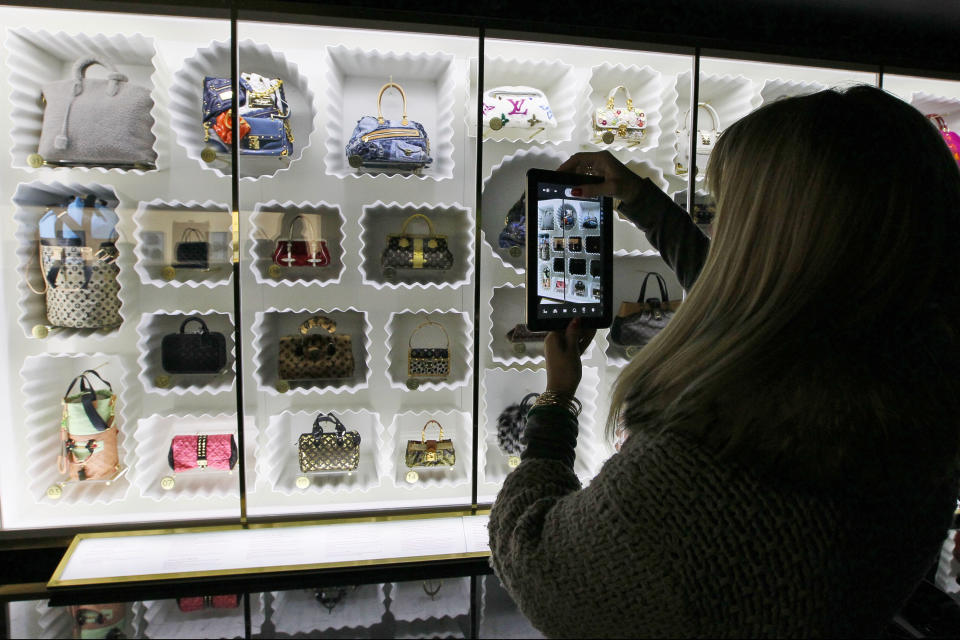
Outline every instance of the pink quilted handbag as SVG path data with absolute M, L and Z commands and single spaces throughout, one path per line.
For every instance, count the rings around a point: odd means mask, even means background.
M 931 119 L 937 126 L 944 141 L 948 147 L 955 161 L 960 165 L 960 134 L 949 130 L 942 116 L 935 114 L 930 114 L 926 117 Z
M 221 470 L 232 470 L 237 461 L 238 451 L 234 438 L 232 434 L 219 434 L 201 435 L 179 435 L 174 437 L 171 443 L 168 456 L 168 463 L 175 473 L 186 471 L 197 468 L 209 468 Z

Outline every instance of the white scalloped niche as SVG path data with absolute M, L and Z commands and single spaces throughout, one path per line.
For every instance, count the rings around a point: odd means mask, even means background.
M 351 393 L 367 387 L 371 370 L 370 355 L 370 332 L 372 328 L 366 313 L 355 308 L 323 310 L 289 309 L 279 309 L 272 307 L 262 312 L 256 312 L 252 328 L 254 335 L 253 346 L 254 376 L 258 390 L 273 395 L 280 395 L 277 385 L 280 381 L 277 361 L 280 337 L 299 335 L 299 326 L 313 316 L 322 315 L 334 320 L 337 326 L 336 333 L 350 335 L 354 360 L 354 374 L 351 378 L 288 382 L 290 393 L 305 394 L 329 392 L 334 393 Z M 323 332 L 318 327 L 312 332 Z
M 497 421 L 500 413 L 510 405 L 519 402 L 529 393 L 543 391 L 546 384 L 546 374 L 544 370 L 495 369 L 485 369 L 480 391 L 483 402 L 484 420 L 478 462 L 484 470 L 484 482 L 501 484 L 512 470 L 508 464 L 509 456 L 498 448 Z M 599 415 L 597 407 L 597 395 L 601 385 L 597 367 L 584 367 L 582 380 L 577 395 L 583 406 L 579 421 L 580 434 L 578 438 L 574 471 L 583 482 L 594 475 L 602 463 L 605 455 L 602 439 L 603 427 L 597 428 L 604 416 Z
M 134 426 L 127 420 L 126 413 L 131 387 L 137 383 L 121 357 L 102 353 L 86 354 L 41 354 L 26 357 L 20 371 L 25 418 L 21 438 L 27 492 L 39 503 L 53 504 L 63 507 L 77 505 L 106 504 L 124 499 L 130 487 L 130 473 L 136 466 L 132 433 Z M 62 488 L 62 496 L 55 500 L 47 496 L 47 488 L 69 480 L 57 470 L 57 457 L 61 449 L 60 431 L 63 396 L 74 377 L 88 369 L 95 369 L 111 386 L 118 397 L 115 409 L 115 424 L 118 430 L 118 450 L 121 475 L 108 484 L 104 481 L 91 480 L 66 483 Z M 104 385 L 93 377 L 94 388 L 100 389 Z
M 81 58 L 94 58 L 112 65 L 128 77 L 130 83 L 150 88 L 153 101 L 151 112 L 154 141 L 153 149 L 158 155 L 156 163 L 159 169 L 167 166 L 166 150 L 169 146 L 166 129 L 156 123 L 166 121 L 165 97 L 159 90 L 159 76 L 153 62 L 156 52 L 153 38 L 137 34 L 128 35 L 116 34 L 51 33 L 44 30 L 33 30 L 21 27 L 9 30 L 6 41 L 7 67 L 10 71 L 11 101 L 11 145 L 12 167 L 34 171 L 27 162 L 27 157 L 38 151 L 44 111 L 40 98 L 44 84 L 69 78 L 72 65 Z M 96 170 L 101 172 L 114 171 L 144 175 L 144 170 L 96 167 L 78 167 L 82 171 Z M 106 70 L 96 65 L 87 71 L 90 78 L 105 77 Z M 50 165 L 45 165 L 41 169 L 66 169 Z
M 361 227 L 360 269 L 364 284 L 369 284 L 379 289 L 449 288 L 454 289 L 469 284 L 474 270 L 474 224 L 472 210 L 457 203 L 445 204 L 378 202 L 363 206 L 360 223 Z M 385 277 L 381 263 L 382 254 L 387 245 L 387 234 L 400 233 L 407 218 L 418 213 L 426 215 L 430 220 L 436 232 L 447 237 L 447 245 L 453 256 L 453 266 L 447 270 L 422 269 L 414 270 L 398 270 L 396 277 L 392 279 Z M 421 219 L 412 220 L 407 231 L 414 234 L 427 234 L 428 230 L 426 223 Z
M 238 608 L 205 608 L 192 612 L 183 612 L 179 610 L 176 599 L 143 601 L 145 628 L 144 637 L 173 639 L 216 638 L 236 638 L 245 636 L 245 627 L 243 603 L 241 598 Z M 230 592 L 229 587 L 224 587 L 223 592 Z
M 710 104 L 717 112 L 719 119 L 719 129 L 721 133 L 738 120 L 757 108 L 761 103 L 760 92 L 756 90 L 755 83 L 744 75 L 716 75 L 710 74 L 700 76 L 699 101 Z M 678 105 L 683 105 L 677 120 L 677 130 L 681 130 L 688 126 L 689 115 L 686 106 L 690 104 L 690 71 L 678 75 L 676 84 L 678 96 Z M 696 182 L 704 180 L 707 167 L 702 166 L 705 156 L 699 155 L 697 169 Z M 674 138 L 674 163 L 679 162 L 679 133 Z M 698 120 L 698 128 L 712 128 L 712 124 Z M 704 108 L 700 115 L 708 120 L 711 118 Z
M 179 435 L 198 435 L 231 434 L 236 442 L 237 414 L 197 415 L 180 414 L 164 415 L 155 414 L 137 421 L 134 437 L 138 462 L 137 472 L 134 481 L 142 497 L 160 501 L 187 499 L 210 499 L 239 498 L 239 475 L 237 466 L 231 471 L 208 468 L 175 473 L 169 466 L 168 454 L 173 438 Z M 247 419 L 243 430 L 247 438 L 254 438 L 256 434 L 251 419 Z M 169 490 L 162 489 L 161 482 L 166 475 L 175 478 L 175 486 Z
M 411 339 L 413 348 L 442 348 L 447 344 L 443 330 L 433 325 L 426 325 L 418 331 L 418 327 L 429 320 L 441 324 L 449 337 L 450 371 L 445 379 L 418 377 L 414 379 L 420 390 L 458 389 L 465 386 L 470 378 L 473 358 L 472 347 L 473 324 L 468 314 L 455 309 L 426 311 L 405 310 L 391 313 L 387 326 L 387 343 L 386 372 L 392 388 L 407 390 L 411 379 L 407 374 L 408 355 Z
M 121 232 L 122 222 L 116 226 L 120 236 L 117 240 L 120 288 L 119 293 L 122 324 L 109 330 L 60 327 L 52 327 L 47 320 L 45 295 L 34 293 L 27 282 L 39 290 L 43 288 L 44 276 L 41 269 L 38 242 L 38 222 L 52 204 L 68 204 L 76 196 L 86 197 L 91 194 L 106 202 L 106 206 L 119 213 L 120 202 L 112 187 L 98 184 L 86 184 L 33 181 L 19 184 L 13 197 L 15 207 L 17 271 L 20 276 L 17 283 L 18 295 L 18 321 L 28 339 L 33 337 L 33 327 L 48 327 L 50 337 L 66 338 L 76 336 L 99 339 L 114 335 L 127 320 L 130 307 L 126 299 L 129 292 L 135 289 L 133 273 L 132 247 L 125 243 Z
M 367 638 L 373 636 L 370 627 L 381 623 L 386 610 L 382 584 L 368 584 L 357 586 L 344 586 L 346 593 L 340 603 L 329 611 L 316 599 L 316 589 L 295 589 L 273 592 L 273 632 L 278 636 L 299 636 L 303 634 L 315 635 L 320 632 L 327 632 L 336 637 L 346 637 Z
M 470 605 L 470 577 L 454 577 L 427 581 L 415 580 L 391 583 L 390 599 L 391 603 L 390 609 L 396 620 L 412 622 L 443 619 L 469 615 Z M 426 591 L 425 586 L 439 590 L 432 596 Z
M 134 215 L 135 230 L 134 237 L 135 269 L 139 276 L 141 283 L 159 287 L 215 287 L 229 284 L 232 279 L 232 217 L 229 205 L 208 200 L 202 203 L 195 201 L 184 202 L 156 199 L 149 202 L 141 201 Z M 209 269 L 200 269 L 176 267 L 176 245 L 182 240 L 196 240 L 196 236 L 184 237 L 184 231 L 192 226 L 203 232 L 209 245 L 208 254 Z M 169 279 L 163 276 L 170 268 L 174 269 Z
M 279 172 L 287 169 L 300 158 L 309 146 L 317 115 L 313 94 L 296 64 L 288 61 L 282 53 L 273 52 L 268 45 L 246 39 L 238 42 L 240 71 L 283 80 L 284 93 L 291 112 L 289 120 L 294 139 L 292 156 L 286 157 L 271 157 L 244 155 L 239 156 L 239 173 L 242 180 L 255 180 L 262 177 L 273 177 Z M 229 41 L 214 41 L 207 47 L 197 50 L 195 55 L 185 60 L 181 69 L 175 73 L 170 92 L 170 104 L 171 124 L 178 142 L 185 150 L 188 157 L 198 162 L 204 169 L 214 171 L 219 178 L 232 175 L 229 154 L 218 154 L 215 162 L 207 163 L 201 159 L 201 152 L 205 148 L 201 114 L 204 76 L 231 77 L 230 46 Z
M 390 51 L 368 50 L 337 45 L 327 47 L 329 64 L 327 74 L 326 172 L 339 178 L 364 176 L 432 179 L 436 180 L 451 179 L 454 173 L 453 114 L 455 103 L 453 96 L 456 83 L 454 71 L 454 56 L 443 52 L 399 53 Z M 360 118 L 377 115 L 377 96 L 382 86 L 391 81 L 402 86 L 406 95 L 406 112 L 409 119 L 420 123 L 426 131 L 430 144 L 432 163 L 418 172 L 383 169 L 355 169 L 348 164 L 345 149 Z M 398 119 L 402 113 L 403 101 L 398 92 L 389 89 L 383 96 L 382 112 L 385 119 Z
M 526 187 L 526 173 L 530 168 L 555 169 L 570 155 L 551 148 L 525 148 L 503 158 L 500 163 L 492 167 L 490 173 L 484 180 L 482 189 L 481 210 L 485 213 L 481 217 L 481 236 L 501 264 L 519 274 L 525 273 L 525 251 L 521 251 L 519 256 L 511 256 L 508 249 L 500 248 L 498 244 L 499 233 L 504 229 L 504 221 L 510 209 L 522 196 Z
M 824 84 L 817 82 L 794 81 L 777 78 L 775 79 L 767 79 L 760 90 L 761 104 L 767 104 L 783 98 L 794 97 L 811 94 L 828 88 Z
M 613 219 L 613 240 L 614 250 L 640 251 L 645 254 L 660 255 L 648 240 L 645 233 L 632 223 L 615 211 Z M 669 193 L 670 186 L 659 166 L 655 166 L 646 161 L 631 161 L 625 164 L 631 171 L 644 178 L 650 179 L 656 186 Z
M 366 492 L 380 486 L 380 462 L 377 454 L 379 437 L 383 430 L 379 414 L 364 410 L 335 410 L 321 407 L 316 411 L 284 412 L 271 416 L 262 436 L 257 442 L 256 458 L 258 473 L 270 486 L 273 491 L 287 496 L 304 493 L 323 494 L 354 492 Z M 346 427 L 348 431 L 356 431 L 360 436 L 360 458 L 357 470 L 351 473 L 343 472 L 317 472 L 305 473 L 300 471 L 298 441 L 301 434 L 311 433 L 315 418 L 321 412 L 334 414 Z M 306 489 L 297 488 L 296 482 L 300 476 L 308 477 L 310 484 Z M 332 425 L 323 422 L 324 429 L 328 431 Z
M 911 94 L 909 103 L 924 115 L 933 114 L 938 114 L 942 117 L 951 131 L 955 131 L 960 130 L 960 98 L 939 96 L 920 91 L 916 91 Z
M 322 201 L 315 203 L 305 202 L 295 203 L 289 200 L 283 203 L 273 200 L 266 203 L 257 203 L 251 216 L 250 235 L 251 269 L 258 285 L 278 286 L 296 284 L 305 285 L 316 284 L 321 286 L 339 284 L 345 268 L 343 251 L 345 218 L 339 206 Z M 273 257 L 278 241 L 287 239 L 291 223 L 297 215 L 304 215 L 315 232 L 319 229 L 320 237 L 325 242 L 330 255 L 330 264 L 323 267 L 280 267 L 274 264 Z M 299 223 L 293 240 L 304 239 L 303 226 Z
M 236 372 L 234 326 L 231 314 L 212 310 L 170 311 L 160 310 L 153 313 L 142 313 L 137 329 L 138 337 L 137 347 L 138 351 L 139 379 L 146 392 L 162 395 L 179 395 L 209 393 L 213 394 L 231 392 L 234 387 Z M 179 333 L 180 325 L 191 316 L 198 316 L 204 321 L 211 332 L 219 332 L 225 337 L 227 361 L 223 370 L 216 374 L 174 374 L 166 372 L 162 367 L 162 341 L 166 335 Z M 195 321 L 186 327 L 188 333 L 196 332 L 200 327 Z M 165 385 L 159 387 L 158 382 Z
M 516 324 L 525 322 L 525 285 L 509 283 L 492 288 L 489 300 L 491 321 L 488 325 L 490 333 L 489 345 L 493 361 L 506 366 L 540 364 L 544 362 L 543 342 L 510 343 L 506 335 Z
M 662 74 L 648 66 L 641 67 L 630 65 L 604 63 L 593 67 L 591 71 L 589 101 L 590 111 L 581 115 L 587 140 L 594 146 L 601 149 L 624 150 L 631 154 L 645 152 L 657 148 L 660 139 L 663 114 L 662 105 L 664 80 Z M 593 115 L 597 109 L 606 105 L 610 90 L 622 84 L 629 91 L 635 108 L 645 113 L 646 126 L 642 142 L 632 144 L 618 137 L 610 145 L 596 139 L 593 124 Z M 615 97 L 615 105 L 625 105 L 626 98 L 622 89 Z
M 468 413 L 449 410 L 440 412 L 405 412 L 396 414 L 384 433 L 380 445 L 381 463 L 386 475 L 391 476 L 395 486 L 412 490 L 433 487 L 455 488 L 469 482 L 471 470 L 472 421 Z M 430 420 L 436 420 L 443 426 L 444 438 L 453 440 L 457 463 L 452 467 L 415 467 L 419 477 L 415 483 L 407 482 L 406 475 L 411 470 L 405 463 L 405 453 L 408 440 L 420 441 L 423 427 Z M 426 439 L 438 439 L 438 430 L 434 424 L 427 429 Z
M 669 268 L 659 255 L 652 255 L 637 251 L 623 251 L 619 250 L 614 252 L 614 284 L 613 295 L 614 313 L 616 314 L 622 301 L 637 302 L 645 274 L 652 271 L 660 273 L 666 282 L 668 297 L 672 300 L 681 300 L 684 292 L 673 270 Z M 627 354 L 627 348 L 615 344 L 609 340 L 609 331 L 604 331 L 603 336 L 606 343 L 605 354 L 608 366 L 623 367 L 628 363 L 632 356 Z M 659 297 L 659 289 L 655 277 L 650 277 L 644 297 Z
M 483 85 L 488 91 L 503 86 L 527 86 L 542 90 L 557 122 L 557 126 L 535 133 L 529 129 L 505 127 L 496 131 L 485 125 L 483 129 L 483 140 L 489 140 L 539 144 L 544 143 L 560 144 L 571 140 L 576 125 L 577 103 L 582 102 L 587 87 L 579 87 L 574 66 L 555 60 L 536 60 L 494 57 L 484 59 L 484 74 Z M 477 103 L 477 87 L 472 81 L 467 120 L 469 136 L 475 137 L 477 128 L 477 114 L 474 107 Z M 471 62 L 471 67 L 475 68 L 475 63 Z

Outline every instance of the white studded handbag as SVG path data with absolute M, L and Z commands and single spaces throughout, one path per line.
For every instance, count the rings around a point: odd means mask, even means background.
M 598 143 L 611 144 L 618 140 L 628 143 L 637 143 L 642 140 L 645 132 L 646 124 L 645 115 L 643 111 L 635 107 L 628 89 L 622 85 L 618 85 L 609 92 L 607 101 L 603 106 L 596 108 L 593 119 L 594 142 Z M 621 89 L 626 97 L 625 106 L 615 105 L 615 98 Z
M 710 118 L 711 126 L 706 128 L 704 121 L 698 117 L 697 142 L 696 152 L 697 158 L 697 165 L 704 168 L 711 152 L 722 133 L 719 115 L 712 105 L 705 102 L 698 102 L 698 109 L 706 111 Z M 690 111 L 687 110 L 684 117 L 683 127 L 677 130 L 677 143 L 678 157 L 675 168 L 675 174 L 684 175 L 689 171 L 690 155 Z

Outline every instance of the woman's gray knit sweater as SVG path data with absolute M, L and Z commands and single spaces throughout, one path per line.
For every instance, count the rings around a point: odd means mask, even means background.
M 906 486 L 895 494 L 863 495 L 839 487 L 830 492 L 808 490 L 756 476 L 751 470 L 720 462 L 695 443 L 673 434 L 653 435 L 637 430 L 584 490 L 572 469 L 577 421 L 557 408 L 535 408 L 528 417 L 523 462 L 508 476 L 492 510 L 489 528 L 493 569 L 534 625 L 550 637 L 771 637 L 876 635 L 890 620 L 932 564 L 948 528 L 958 492 L 955 479 L 933 487 Z M 694 238 L 695 227 L 665 199 L 654 220 L 634 220 L 660 248 L 679 237 Z M 706 252 L 706 239 L 695 239 L 692 253 L 674 245 L 661 253 L 686 287 L 695 279 Z

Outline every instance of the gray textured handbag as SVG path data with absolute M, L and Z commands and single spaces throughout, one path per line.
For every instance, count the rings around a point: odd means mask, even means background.
M 38 151 L 27 159 L 30 165 L 36 167 L 46 164 L 151 169 L 156 167 L 152 115 L 153 101 L 147 88 L 133 84 L 113 67 L 93 58 L 82 58 L 73 65 L 70 79 L 47 83 L 42 86 L 42 97 L 46 101 Z M 85 78 L 87 70 L 94 63 L 106 67 L 109 72 L 107 79 Z
M 627 355 L 631 357 L 641 347 L 645 345 L 651 340 L 669 323 L 680 304 L 680 300 L 670 302 L 664 278 L 658 272 L 648 272 L 643 281 L 639 297 L 637 302 L 622 302 L 618 315 L 614 319 L 607 339 L 614 344 L 628 348 Z M 659 289 L 660 297 L 645 298 L 647 282 L 651 276 L 656 278 Z

